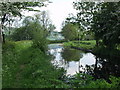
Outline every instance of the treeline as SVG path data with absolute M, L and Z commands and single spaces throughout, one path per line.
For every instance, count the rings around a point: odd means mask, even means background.
M 14 28 L 12 31 L 11 36 L 9 33 L 8 36 L 9 40 L 10 38 L 15 41 L 26 40 L 32 40 L 34 37 L 35 32 L 39 30 L 40 32 L 41 30 L 41 35 L 44 35 L 46 38 L 50 33 L 50 32 L 54 30 L 55 28 L 55 26 L 53 25 L 51 20 L 49 19 L 48 14 L 46 11 L 42 11 L 40 14 L 36 14 L 34 17 L 30 16 L 25 17 L 22 22 L 21 24 L 23 25 L 17 28 Z
M 77 16 L 72 15 L 72 14 L 67 18 L 66 19 L 63 24 L 62 32 L 66 39 L 70 40 L 77 39 L 81 40 L 84 39 L 95 39 L 96 41 L 96 46 L 101 46 L 111 48 L 117 48 L 120 43 L 120 29 L 119 31 L 120 25 L 120 2 L 86 2 L 82 3 L 79 1 L 77 1 L 73 3 L 74 7 L 77 11 Z

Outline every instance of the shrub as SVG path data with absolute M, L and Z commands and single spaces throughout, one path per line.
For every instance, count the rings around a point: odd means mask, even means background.
M 9 49 L 14 50 L 15 48 L 15 42 L 10 41 L 6 41 L 6 43 L 3 43 L 3 47 L 2 45 L 3 52 L 9 50 Z
M 38 30 L 34 32 L 33 37 L 33 47 L 37 47 L 38 48 L 43 52 L 45 52 L 47 48 L 47 41 L 45 36 L 45 32 L 41 30 Z

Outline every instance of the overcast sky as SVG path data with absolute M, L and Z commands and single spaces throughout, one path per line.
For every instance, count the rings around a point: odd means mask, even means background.
M 56 30 L 59 31 L 60 31 L 61 25 L 63 21 L 64 21 L 67 16 L 68 18 L 68 14 L 70 13 L 74 13 L 72 14 L 76 15 L 76 11 L 77 10 L 73 9 L 73 4 L 72 6 L 73 1 L 76 1 L 74 0 L 49 0 L 53 2 L 54 3 L 50 3 L 47 7 L 43 7 L 39 9 L 41 10 L 45 10 L 48 11 L 50 18 L 53 22 L 53 23 L 56 27 Z M 26 13 L 26 15 L 31 15 L 34 13 Z
M 75 0 L 52 0 L 50 1 L 54 2 L 49 5 L 48 6 L 47 8 L 49 12 L 50 17 L 53 22 L 53 25 L 54 23 L 57 29 L 55 30 L 60 31 L 60 28 L 62 23 L 68 15 L 70 13 L 74 13 L 75 15 L 76 10 L 74 9 L 73 8 L 72 2 Z

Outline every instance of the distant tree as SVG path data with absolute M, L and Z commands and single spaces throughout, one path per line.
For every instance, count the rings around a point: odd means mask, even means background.
M 62 32 L 61 32 L 65 38 L 65 39 L 69 40 L 82 39 L 83 39 L 84 35 L 83 36 L 83 32 L 84 34 L 83 29 L 80 25 L 76 20 L 76 18 L 73 14 L 69 14 L 69 15 L 66 19 L 62 24 Z
M 52 31 L 56 29 L 55 25 L 51 24 L 50 23 L 48 29 L 49 33 L 52 32 L 54 32 Z
M 11 35 L 12 39 L 16 41 L 25 40 L 32 40 L 33 38 L 34 31 L 38 30 L 39 27 L 41 31 L 42 29 L 44 32 L 44 29 L 40 24 L 38 21 L 39 20 L 35 17 L 28 16 L 26 17 L 25 17 L 22 23 L 23 24 L 22 27 L 20 27 L 15 29 L 13 34 Z
M 74 39 L 78 38 L 78 28 L 79 30 L 78 26 L 71 23 L 67 23 L 67 25 L 66 23 L 64 27 L 63 25 L 62 32 L 60 33 L 62 33 L 66 40 L 76 40 Z
M 48 13 L 46 11 L 42 11 L 41 13 L 35 15 L 38 20 L 38 21 L 44 29 L 45 32 L 46 30 L 46 36 L 48 36 L 50 32 L 54 30 L 56 27 L 53 25 Z
M 92 2 L 87 2 L 81 3 L 80 1 L 76 1 L 75 3 L 74 1 L 74 5 L 75 9 L 79 11 L 77 14 L 77 20 L 81 25 L 82 26 L 88 30 L 92 31 L 94 33 L 95 41 L 96 39 L 96 43 L 97 47 L 99 45 L 99 41 L 102 40 L 103 44 L 108 47 L 114 48 L 116 45 L 120 43 L 120 29 L 119 31 L 120 25 L 120 2 L 99 2 L 101 3 L 97 2 L 98 3 Z
M 91 26 L 93 22 L 93 17 L 95 13 L 96 15 L 97 11 L 101 8 L 99 8 L 101 3 L 89 2 L 85 2 L 75 1 L 77 2 L 73 2 L 73 4 L 74 8 L 78 11 L 77 14 L 77 19 L 76 20 L 81 27 L 83 28 L 84 32 L 90 32 L 92 28 L 91 27 Z M 96 38 L 96 43 L 98 43 L 98 39 L 96 37 L 95 40 Z
M 22 16 L 21 12 L 24 10 L 33 11 L 40 11 L 38 10 L 34 10 L 33 7 L 37 7 L 35 6 L 41 7 L 45 5 L 43 2 L 8 2 L 4 3 L 0 3 L 0 8 L 1 22 L 1 26 L 2 28 L 0 30 L 0 41 L 2 44 L 2 41 L 5 42 L 4 27 L 7 25 L 4 25 L 8 22 L 13 21 L 10 19 L 13 19 L 8 17 L 12 16 L 10 17 L 17 17 L 17 16 L 21 17 Z

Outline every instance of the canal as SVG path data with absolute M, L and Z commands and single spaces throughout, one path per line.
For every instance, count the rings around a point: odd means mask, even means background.
M 82 52 L 84 51 L 74 49 L 67 47 L 65 47 L 61 44 L 50 44 L 48 45 L 49 51 L 48 49 L 49 54 L 53 56 L 52 60 L 51 61 L 52 64 L 58 67 L 63 67 L 66 71 L 66 75 L 73 75 L 77 73 L 84 73 L 89 74 L 95 77 L 96 78 L 100 78 L 109 79 L 107 78 L 111 75 L 119 77 L 120 75 L 120 60 L 115 58 L 104 57 L 103 59 L 103 57 L 99 57 L 94 55 L 93 54 L 88 52 L 89 53 Z

